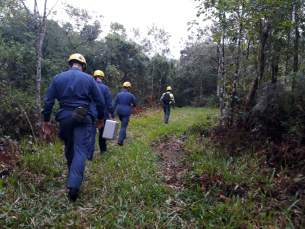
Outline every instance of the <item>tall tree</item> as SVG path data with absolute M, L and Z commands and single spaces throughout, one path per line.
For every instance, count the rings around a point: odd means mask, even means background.
M 70 21 L 66 21 L 62 22 L 62 26 L 65 32 L 62 36 L 62 39 L 67 40 L 68 48 L 74 52 L 79 52 L 84 49 L 89 52 L 91 50 L 86 50 L 86 46 L 87 47 L 94 43 L 102 31 L 101 29 L 101 25 L 100 21 L 101 15 L 95 14 L 88 11 L 74 6 L 70 4 L 65 4 L 64 9 L 67 15 L 70 19 Z M 88 54 L 83 52 L 82 54 L 86 56 Z
M 57 3 L 56 1 L 56 3 L 51 10 L 47 13 L 47 0 L 44 0 L 44 5 L 42 14 L 39 13 L 38 5 L 37 4 L 37 0 L 34 0 L 33 14 L 30 11 L 23 0 L 21 0 L 22 3 L 28 15 L 31 19 L 31 23 L 28 23 L 29 29 L 35 33 L 35 37 L 36 69 L 36 103 L 37 113 L 40 113 L 41 107 L 41 66 L 42 48 L 44 40 L 46 29 L 46 23 L 47 17 L 53 9 Z
M 146 42 L 148 43 L 144 44 L 149 47 L 148 50 L 149 50 L 148 54 L 149 56 L 153 56 L 158 55 L 165 56 L 170 53 L 170 49 L 168 48 L 169 44 L 170 34 L 167 32 L 162 28 L 158 28 L 157 26 L 153 25 L 152 26 L 148 28 L 148 33 Z M 152 60 L 151 81 L 151 95 L 153 99 L 154 97 L 154 88 L 155 68 L 155 64 L 156 58 L 153 58 Z

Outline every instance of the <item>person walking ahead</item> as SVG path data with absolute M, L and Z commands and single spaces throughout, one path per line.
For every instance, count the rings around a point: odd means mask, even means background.
M 131 116 L 131 105 L 132 103 L 134 107 L 138 106 L 135 98 L 134 95 L 129 92 L 131 87 L 131 86 L 130 82 L 124 82 L 123 85 L 124 90 L 116 95 L 113 106 L 114 110 L 115 110 L 118 104 L 117 113 L 121 122 L 121 128 L 119 134 L 118 145 L 123 146 L 124 139 L 126 138 L 126 130 L 128 125 L 129 119 L 130 114 Z
M 164 123 L 167 124 L 168 124 L 168 120 L 170 115 L 170 106 L 172 105 L 174 109 L 175 105 L 175 102 L 173 94 L 171 93 L 172 89 L 169 85 L 166 90 L 168 91 L 164 93 L 163 94 L 160 99 L 160 100 L 163 104 L 164 114 Z
M 52 125 L 50 122 L 50 118 L 55 100 L 56 98 L 60 105 L 60 109 L 56 112 L 55 120 L 60 123 L 58 136 L 65 142 L 65 155 L 69 172 L 67 187 L 69 189 L 68 196 L 73 202 L 77 199 L 80 193 L 79 191 L 83 180 L 83 176 L 88 149 L 93 122 L 95 121 L 90 105 L 92 98 L 96 104 L 97 112 L 98 112 L 97 117 L 96 124 L 99 129 L 104 126 L 103 120 L 105 105 L 104 97 L 100 93 L 95 81 L 91 76 L 85 73 L 87 66 L 85 58 L 80 54 L 72 54 L 68 60 L 69 66 L 69 70 L 59 74 L 54 77 L 47 91 L 44 104 L 44 108 L 41 113 L 44 115 L 44 120 L 42 129 L 45 134 L 50 134 Z
M 104 73 L 100 70 L 96 70 L 93 75 L 94 78 L 100 91 L 103 95 L 105 99 L 105 108 L 104 115 L 103 119 L 105 123 L 108 118 L 109 120 L 109 113 L 113 119 L 115 119 L 114 111 L 112 101 L 112 99 L 109 87 L 103 84 L 104 77 Z M 96 125 L 93 125 L 92 129 L 91 140 L 89 147 L 89 148 L 87 157 L 90 161 L 93 157 L 95 145 Z M 99 131 L 99 144 L 100 152 L 102 153 L 107 151 L 106 139 L 102 138 L 102 134 L 104 130 L 103 126 Z M 95 116 L 97 115 L 96 106 L 94 102 L 95 101 L 92 101 L 90 107 L 91 105 L 91 108 L 94 112 Z

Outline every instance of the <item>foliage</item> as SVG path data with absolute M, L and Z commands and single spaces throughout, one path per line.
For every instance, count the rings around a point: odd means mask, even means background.
M 207 97 L 203 96 L 195 97 L 193 101 L 192 100 L 192 105 L 196 107 L 219 107 L 219 97 L 215 94 L 213 94 Z
M 214 94 L 216 90 L 217 84 L 217 69 L 215 61 L 216 57 L 217 59 L 215 46 L 212 42 L 208 40 L 204 41 L 197 40 L 193 42 L 186 43 L 185 48 L 181 51 L 181 55 L 180 59 L 181 65 L 176 77 L 177 77 L 174 83 L 175 88 L 181 93 L 181 98 L 177 96 L 177 102 L 183 104 L 195 104 L 195 103 L 199 106 L 204 106 L 204 103 L 199 102 L 200 98 Z M 197 102 L 194 103 L 195 99 Z
M 88 63 L 87 73 L 92 74 L 96 69 L 100 69 L 106 74 L 105 83 L 110 87 L 113 97 L 122 90 L 121 84 L 125 81 L 130 81 L 132 85 L 132 92 L 143 106 L 148 105 L 145 101 L 148 95 L 152 96 L 152 101 L 157 102 L 169 84 L 173 87 L 177 106 L 182 106 L 189 103 L 193 98 L 199 95 L 209 95 L 215 91 L 216 79 L 214 73 L 206 75 L 206 71 L 203 74 L 200 59 L 191 63 L 194 75 L 187 75 L 185 67 L 181 65 L 180 61 L 166 58 L 170 51 L 168 47 L 170 35 L 165 30 L 154 25 L 150 27 L 147 34 L 143 34 L 137 31 L 134 40 L 128 39 L 124 25 L 114 22 L 110 26 L 110 31 L 105 37 L 101 36 L 102 29 L 101 24 L 102 16 L 97 14 L 91 14 L 87 11 L 64 3 L 63 8 L 66 14 L 72 19 L 68 22 L 46 19 L 46 31 L 41 52 L 41 89 L 42 99 L 53 77 L 59 73 L 67 70 L 67 59 L 70 54 L 78 52 L 84 55 Z M 19 4 L 5 1 L 1 3 L 2 15 L 0 23 L 1 32 L 0 47 L 3 54 L 0 60 L 0 79 L 4 85 L 10 85 L 22 91 L 32 92 L 36 89 L 35 80 L 36 69 L 35 50 L 35 34 L 32 26 L 33 22 L 29 16 L 30 11 Z M 212 50 L 211 43 L 198 47 L 198 53 L 208 52 Z M 189 83 L 194 84 L 194 94 L 185 94 Z M 201 76 L 201 87 L 196 81 L 199 75 L 205 75 L 204 80 Z M 210 56 L 205 59 L 210 62 Z M 184 78 L 182 82 L 179 77 Z M 192 51 L 190 48 L 189 55 Z
M 34 51 L 31 47 L 29 49 L 22 44 L 11 39 L 2 38 L 0 33 L 0 50 L 1 54 L 0 61 L 0 80 L 2 84 L 2 88 L 9 87 L 18 87 L 22 89 L 22 90 L 26 90 L 29 86 L 33 84 L 33 73 L 29 75 L 29 71 L 32 70 L 34 71 L 33 67 L 28 64 L 29 61 L 34 61 L 35 57 L 34 56 Z
M 66 187 L 67 175 L 63 146 L 59 140 L 54 143 L 40 142 L 31 146 L 25 141 L 20 144 L 21 151 L 17 151 L 21 164 L 2 177 L 0 181 L 2 228 L 21 227 L 53 227 L 64 228 L 105 227 L 109 228 L 118 227 L 149 227 L 153 225 L 159 228 L 237 228 L 270 227 L 281 228 L 290 227 L 301 228 L 304 224 L 302 204 L 304 200 L 298 193 L 293 192 L 293 187 L 302 185 L 303 175 L 292 176 L 287 167 L 277 171 L 267 167 L 260 156 L 255 157 L 247 156 L 243 157 L 231 156 L 213 146 L 206 134 L 216 124 L 217 110 L 188 107 L 171 111 L 170 123 L 162 126 L 163 111 L 151 110 L 132 118 L 128 127 L 126 143 L 123 148 L 108 141 L 108 152 L 104 154 L 95 153 L 93 161 L 86 162 L 85 178 L 82 188 L 81 198 L 74 203 L 68 203 Z
M 41 129 L 39 123 L 37 123 L 37 114 L 35 114 L 35 103 L 34 96 L 19 92 L 19 91 L 13 88 L 6 87 L 6 91 L 3 92 L 0 96 L 1 101 L 4 101 L 0 105 L 1 116 L 0 121 L 0 136 L 8 136 L 15 140 L 19 140 L 28 137 L 33 138 L 40 135 Z
M 302 103 L 304 96 L 303 84 L 304 74 L 304 55 L 301 51 L 304 47 L 304 14 L 300 14 L 304 9 L 304 2 L 300 0 L 292 1 L 242 1 L 206 1 L 199 1 L 198 16 L 204 15 L 212 19 L 213 24 L 208 28 L 198 30 L 200 37 L 210 34 L 216 47 L 217 54 L 213 57 L 218 68 L 217 79 L 221 115 L 220 122 L 220 130 L 225 126 L 229 129 L 234 128 L 244 128 L 244 132 L 251 131 L 254 141 L 274 143 L 278 146 L 285 142 L 293 148 L 295 143 L 288 143 L 287 139 L 298 142 L 304 142 L 302 136 L 304 131 L 302 118 L 304 109 Z M 194 96 L 193 102 L 197 105 L 203 105 L 205 100 L 200 97 Z M 186 58 L 186 63 L 194 59 Z

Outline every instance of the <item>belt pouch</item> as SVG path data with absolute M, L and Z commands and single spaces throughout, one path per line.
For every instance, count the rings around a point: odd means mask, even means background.
M 84 122 L 85 118 L 87 114 L 87 108 L 85 107 L 76 107 L 72 116 L 73 119 L 79 122 Z

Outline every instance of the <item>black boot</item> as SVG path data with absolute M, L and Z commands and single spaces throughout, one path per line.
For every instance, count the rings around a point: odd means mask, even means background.
M 69 199 L 75 202 L 77 198 L 78 198 L 80 194 L 79 189 L 71 188 L 69 190 L 68 197 Z

